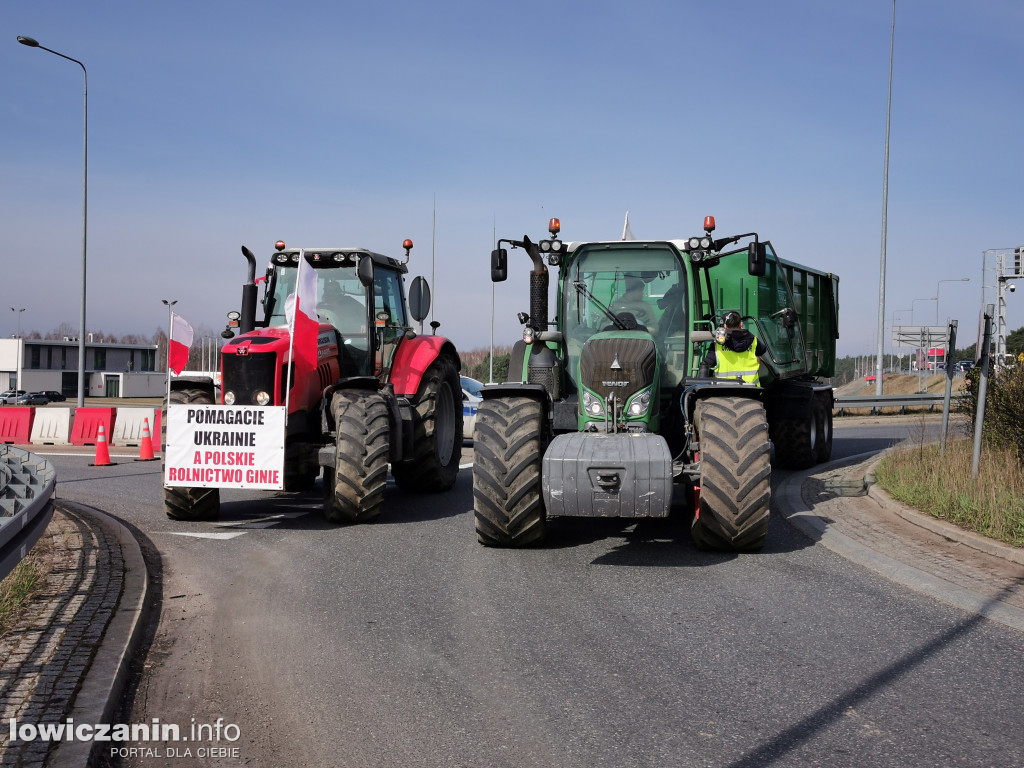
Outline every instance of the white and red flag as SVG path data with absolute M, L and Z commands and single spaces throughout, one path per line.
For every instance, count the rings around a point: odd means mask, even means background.
M 312 373 L 317 367 L 319 321 L 317 316 L 316 295 L 317 283 L 316 272 L 301 253 L 296 279 L 296 291 L 288 296 L 285 303 L 285 314 L 290 327 L 293 361 L 296 366 L 295 381 L 301 381 L 304 373 Z
M 192 326 L 180 316 L 171 311 L 170 320 L 170 329 L 168 349 L 168 369 L 178 375 L 187 367 L 190 349 L 194 335 Z

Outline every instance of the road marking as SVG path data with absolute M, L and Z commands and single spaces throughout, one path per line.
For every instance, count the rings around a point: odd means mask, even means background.
M 221 533 L 201 532 L 164 532 L 174 535 L 207 539 L 226 540 L 244 535 L 244 531 L 238 532 L 225 532 Z
M 261 529 L 271 527 L 287 519 L 293 519 L 307 515 L 308 511 L 303 512 L 285 513 L 280 513 L 260 518 L 253 519 L 220 523 L 214 523 L 215 527 L 239 529 Z
M 214 527 L 232 529 L 231 531 L 219 532 L 176 532 L 168 531 L 164 532 L 174 535 L 217 540 L 229 540 L 244 535 L 248 530 L 263 529 L 271 527 L 285 520 L 297 518 L 307 515 L 309 511 L 289 513 L 280 513 L 259 518 L 219 523 L 213 523 Z

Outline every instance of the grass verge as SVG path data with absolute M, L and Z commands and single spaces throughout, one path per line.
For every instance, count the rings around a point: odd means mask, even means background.
M 44 534 L 26 556 L 7 577 L 0 581 L 0 637 L 5 636 L 16 625 L 26 606 L 44 585 L 49 559 L 49 554 L 53 546 L 52 538 Z
M 987 446 L 983 447 L 977 480 L 972 477 L 973 442 L 969 439 L 949 440 L 944 456 L 937 444 L 919 444 L 909 449 L 894 451 L 876 466 L 876 480 L 895 499 L 918 510 L 976 533 L 1018 547 L 1024 547 L 1024 473 L 1012 450 Z

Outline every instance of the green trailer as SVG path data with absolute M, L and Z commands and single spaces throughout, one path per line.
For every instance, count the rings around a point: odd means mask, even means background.
M 508 382 L 486 387 L 477 417 L 474 447 L 474 510 L 478 541 L 489 546 L 525 546 L 543 542 L 548 517 L 666 517 L 675 502 L 685 501 L 693 513 L 691 533 L 699 547 L 754 551 L 763 545 L 768 527 L 772 447 L 776 467 L 806 468 L 831 457 L 833 393 L 825 379 L 833 375 L 838 324 L 838 277 L 783 260 L 755 233 L 714 239 L 714 219 L 706 218 L 704 235 L 677 240 L 570 242 L 560 240 L 558 219 L 549 223 L 550 239 L 501 240 L 491 259 L 492 281 L 507 278 L 508 247 L 524 250 L 531 260 L 529 313 L 520 313 L 524 338 L 513 347 Z M 736 312 L 764 346 L 757 383 L 711 375 L 704 363 L 728 312 Z M 550 317 L 548 266 L 557 269 L 556 309 Z

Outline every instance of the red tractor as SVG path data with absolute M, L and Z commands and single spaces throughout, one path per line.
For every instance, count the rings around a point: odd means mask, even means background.
M 244 245 L 241 251 L 248 261 L 248 278 L 243 288 L 241 312 L 231 312 L 224 337 L 232 339 L 222 347 L 220 396 L 212 380 L 180 377 L 172 382 L 170 403 L 273 406 L 288 403 L 284 472 L 285 490 L 309 489 L 324 467 L 324 516 L 331 522 L 363 522 L 375 518 L 381 510 L 389 465 L 396 484 L 405 491 L 434 492 L 452 488 L 458 473 L 463 432 L 459 356 L 452 342 L 438 335 L 417 335 L 411 322 L 421 322 L 429 310 L 431 292 L 421 276 L 413 280 L 407 305 L 404 282 L 411 240 L 405 240 L 406 262 L 360 248 L 289 248 L 279 240 L 264 279 L 263 319 L 255 318 L 258 293 L 255 256 Z M 316 374 L 296 381 L 285 306 L 286 298 L 295 291 L 299 261 L 304 258 L 317 276 L 318 349 Z M 163 487 L 167 516 L 180 520 L 215 519 L 219 510 L 219 487 Z M 284 390 L 290 376 L 290 394 Z

